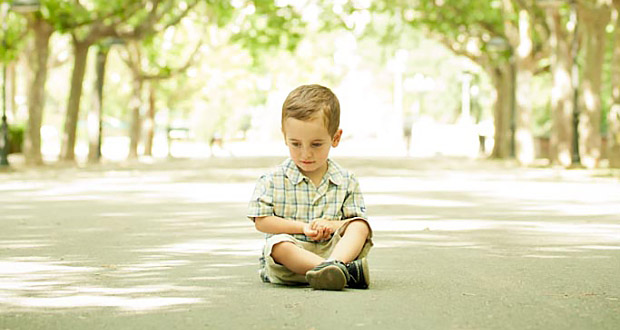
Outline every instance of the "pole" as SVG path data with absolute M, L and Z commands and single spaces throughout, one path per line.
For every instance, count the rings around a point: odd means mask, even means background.
M 0 153 L 0 166 L 4 167 L 9 165 L 8 158 L 9 149 L 8 128 L 6 113 L 6 64 L 3 58 L 2 67 L 2 110 L 3 108 L 2 117 L 2 147 Z M 6 42 L 4 34 L 3 35 L 2 45 L 5 50 L 6 48 Z M 6 19 L 3 23 L 3 31 L 6 31 Z
M 516 87 L 517 82 L 516 78 L 517 70 L 514 56 L 514 50 L 511 50 L 510 65 L 511 85 L 510 94 L 510 121 L 509 119 L 510 127 L 510 157 L 515 159 L 516 155 L 516 117 Z
M 572 59 L 571 80 L 573 91 L 573 118 L 572 122 L 573 126 L 572 145 L 572 157 L 571 159 L 572 165 L 580 165 L 579 142 L 579 107 L 578 100 L 579 70 L 577 60 L 578 52 L 579 48 L 578 43 L 578 24 L 576 8 L 576 2 L 573 0 L 571 3 L 570 21 L 572 22 L 574 29 L 573 34 L 573 38 L 571 42 L 571 55 Z
M 461 111 L 460 118 L 465 121 L 469 121 L 471 117 L 471 84 L 473 77 L 470 72 L 463 72 L 461 77 L 462 81 L 461 88 Z

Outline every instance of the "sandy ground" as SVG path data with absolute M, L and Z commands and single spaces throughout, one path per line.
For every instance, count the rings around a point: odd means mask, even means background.
M 153 164 L 111 164 L 81 168 L 55 166 L 41 170 L 26 168 L 0 173 L 0 329 L 357 329 L 620 329 L 620 181 L 602 171 L 543 169 L 519 169 L 503 163 L 462 159 L 350 158 L 336 159 L 359 175 L 375 235 L 375 247 L 370 255 L 372 289 L 323 292 L 304 287 L 282 287 L 260 283 L 256 271 L 262 236 L 243 215 L 257 176 L 282 160 L 278 158 L 228 158 L 218 159 L 161 161 Z

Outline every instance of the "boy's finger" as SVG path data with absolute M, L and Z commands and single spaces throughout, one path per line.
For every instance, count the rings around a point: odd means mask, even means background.
M 306 236 L 315 236 L 319 233 L 315 230 L 310 228 L 307 229 L 309 230 L 305 230 L 306 234 Z

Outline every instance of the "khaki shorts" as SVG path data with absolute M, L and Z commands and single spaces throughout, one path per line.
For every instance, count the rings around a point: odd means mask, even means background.
M 330 240 L 322 242 L 308 242 L 297 239 L 291 235 L 287 234 L 277 234 L 268 238 L 264 246 L 259 273 L 263 281 L 277 284 L 294 285 L 306 284 L 308 283 L 304 275 L 294 273 L 275 261 L 271 256 L 272 247 L 283 242 L 291 242 L 299 247 L 311 252 L 323 258 L 328 258 L 336 245 L 340 240 L 347 226 L 345 225 L 340 228 L 332 237 Z M 373 245 L 371 231 L 360 253 L 356 259 L 360 259 L 366 257 Z

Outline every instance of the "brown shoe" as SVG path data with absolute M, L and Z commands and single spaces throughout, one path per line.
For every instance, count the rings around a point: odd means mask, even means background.
M 306 278 L 312 288 L 319 290 L 343 290 L 347 282 L 347 277 L 349 277 L 347 268 L 342 262 L 335 260 L 328 260 L 330 261 L 325 261 L 306 273 Z

